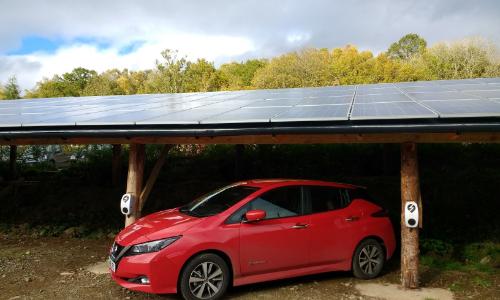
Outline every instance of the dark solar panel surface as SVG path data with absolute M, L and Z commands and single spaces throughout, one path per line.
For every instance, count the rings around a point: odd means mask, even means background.
M 53 126 L 149 125 L 264 123 L 306 121 L 331 121 L 401 119 L 399 120 L 480 117 L 500 117 L 500 78 L 451 80 L 378 84 L 309 88 L 215 92 L 174 94 L 160 94 L 67 98 L 32 99 L 9 101 L 0 101 L 0 128 Z

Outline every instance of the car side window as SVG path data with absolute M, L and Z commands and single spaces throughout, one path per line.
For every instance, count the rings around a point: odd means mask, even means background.
M 274 189 L 264 193 L 242 207 L 229 218 L 226 223 L 231 224 L 240 222 L 247 211 L 257 209 L 266 211 L 266 219 L 271 219 L 296 216 L 301 214 L 301 208 L 302 190 L 300 186 L 290 186 L 288 187 L 283 187 Z
M 249 203 L 249 210 L 253 210 L 258 209 L 266 211 L 266 219 L 270 219 L 294 216 L 301 214 L 301 186 L 291 186 L 289 187 L 283 187 L 271 190 L 261 195 Z
M 349 196 L 345 189 L 332 187 L 328 186 L 307 186 L 308 193 L 308 197 L 309 201 L 307 206 L 310 213 L 319 213 L 339 209 L 346 207 L 350 203 Z

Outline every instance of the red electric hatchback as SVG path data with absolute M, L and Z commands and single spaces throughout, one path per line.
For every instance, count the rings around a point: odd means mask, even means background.
M 229 185 L 201 197 L 182 207 L 159 212 L 146 216 L 123 230 L 117 236 L 110 253 L 110 266 L 112 278 L 124 288 L 152 293 L 179 293 L 186 299 L 218 299 L 223 296 L 229 285 L 233 286 L 339 270 L 351 270 L 356 277 L 367 279 L 375 277 L 380 273 L 386 260 L 392 256 L 395 248 L 395 238 L 391 222 L 382 208 L 369 201 L 363 188 L 351 185 L 309 180 L 253 180 Z

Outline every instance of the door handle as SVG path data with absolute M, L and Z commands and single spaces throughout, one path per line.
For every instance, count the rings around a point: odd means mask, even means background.
M 293 229 L 304 229 L 308 227 L 308 224 L 299 224 L 301 223 L 297 224 L 291 227 Z
M 353 222 L 359 220 L 359 217 L 355 216 L 350 216 L 346 218 L 345 217 L 345 221 L 349 222 Z

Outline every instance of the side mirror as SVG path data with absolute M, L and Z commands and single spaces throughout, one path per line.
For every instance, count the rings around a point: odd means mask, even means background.
M 254 222 L 259 221 L 265 219 L 266 215 L 266 212 L 263 210 L 249 210 L 245 215 L 246 222 Z

